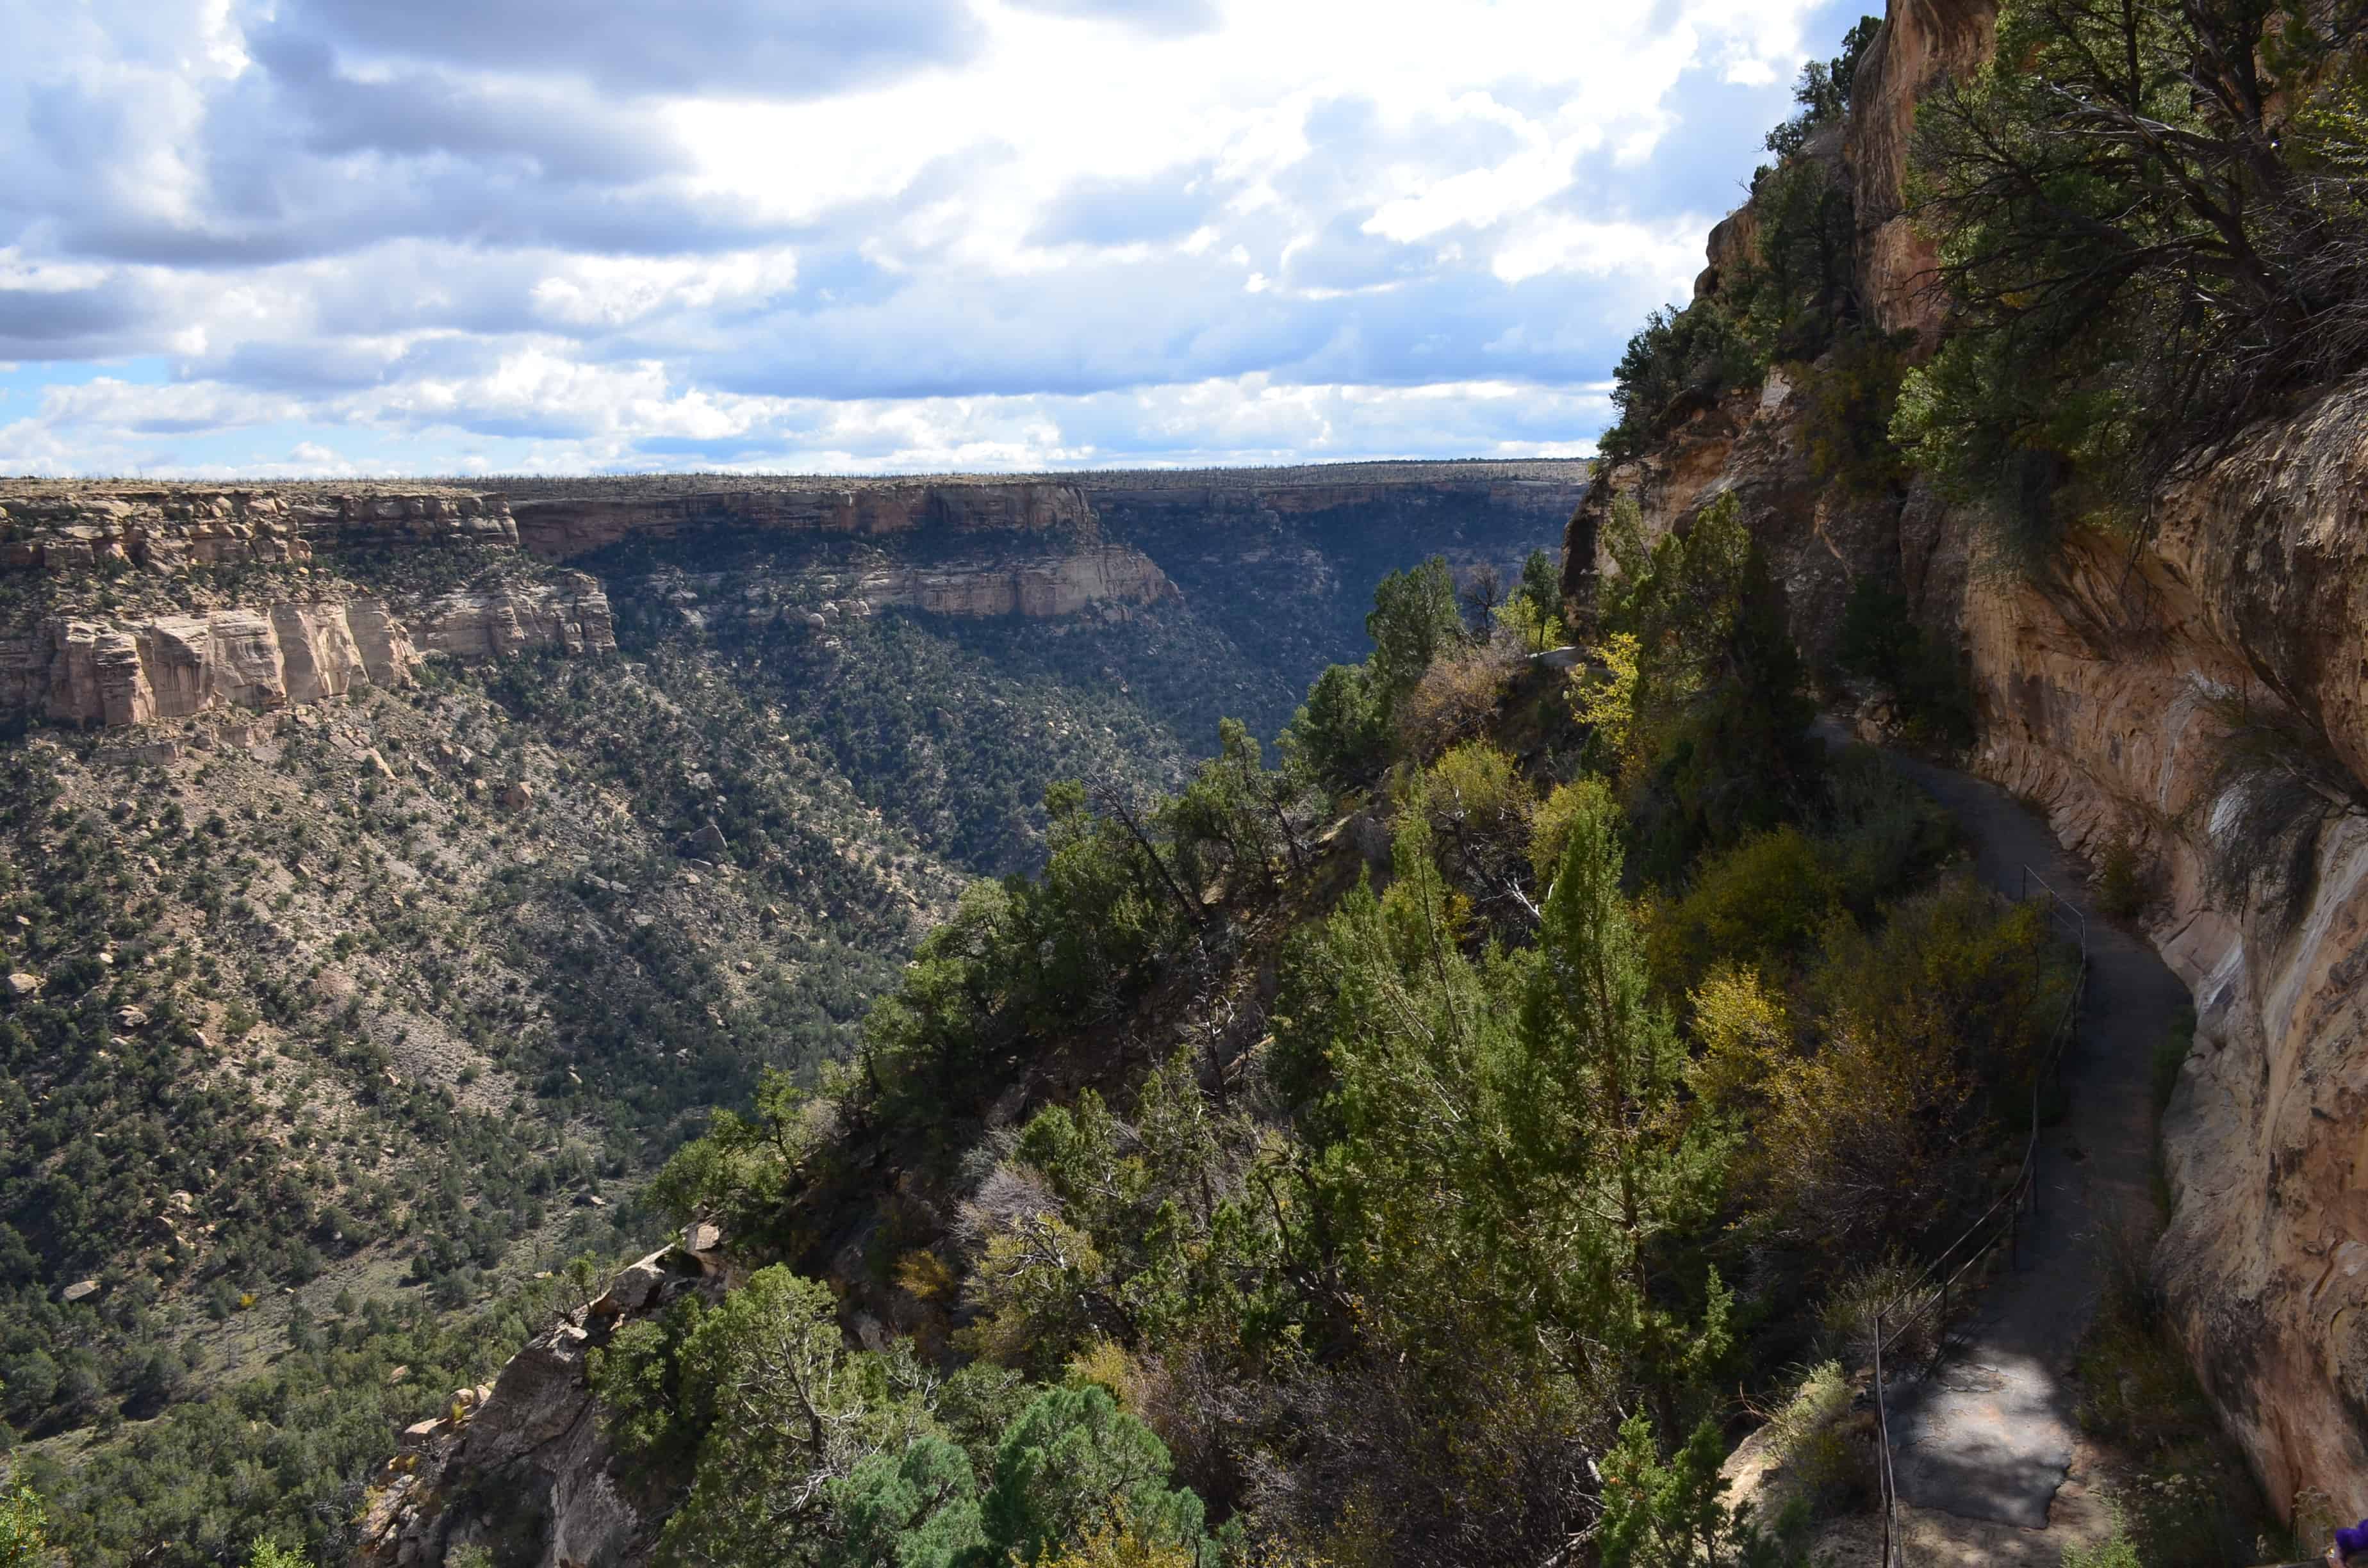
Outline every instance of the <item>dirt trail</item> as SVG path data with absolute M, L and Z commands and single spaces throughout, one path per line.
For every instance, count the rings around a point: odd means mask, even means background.
M 2064 1061 L 2067 1115 L 2041 1135 L 2036 1212 L 2026 1214 L 2018 1248 L 2020 1267 L 1993 1278 L 1935 1377 L 1891 1383 L 1896 1468 L 1903 1498 L 1921 1510 L 2043 1531 L 2074 1458 L 2077 1437 L 2070 1373 L 2077 1346 L 2095 1312 L 2120 1230 L 2150 1231 L 2153 1217 L 2151 1064 L 2154 1051 L 2188 1003 L 2187 992 L 2146 943 L 2098 917 L 2084 881 L 2040 819 L 2002 790 L 1966 775 L 1895 756 L 1899 770 L 1954 812 L 1970 838 L 1980 880 L 2012 898 L 2021 893 L 2026 865 L 2087 916 L 2090 972 L 2078 1030 Z

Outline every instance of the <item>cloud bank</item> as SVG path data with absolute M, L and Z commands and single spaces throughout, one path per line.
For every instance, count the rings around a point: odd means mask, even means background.
M 0 188 L 0 472 L 215 474 L 622 471 L 693 466 L 854 471 L 1584 453 L 1605 422 L 1608 368 L 1647 308 L 1685 292 L 1706 226 L 1733 202 L 1802 56 L 1828 50 L 1856 10 L 1806 0 L 1668 0 L 1622 7 L 1538 0 L 0 0 L 17 46 L 0 65 L 0 129 L 13 177 Z

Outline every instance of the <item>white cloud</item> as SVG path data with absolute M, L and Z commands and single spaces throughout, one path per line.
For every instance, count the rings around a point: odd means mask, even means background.
M 582 0 L 580 34 L 521 54 L 544 0 L 419 1 L 452 25 L 374 11 L 369 0 L 92 0 L 77 7 L 22 7 L 19 45 L 0 66 L 0 133 L 13 154 L 0 267 L 0 351 L 20 365 L 164 360 L 163 386 L 80 371 L 0 433 L 0 467 L 379 462 L 646 466 L 674 460 L 1013 466 L 1151 456 L 1528 450 L 1585 443 L 1603 421 L 1600 381 L 1643 310 L 1684 291 L 1708 227 L 1757 148 L 1670 150 L 1710 95 L 1743 95 L 1775 118 L 1799 58 L 1833 41 L 1801 35 L 1812 0 L 1683 0 L 1665 7 L 1568 5 L 1567 0 L 900 0 L 894 28 L 840 0 L 803 9 L 793 28 L 751 0 L 722 5 L 738 36 L 695 40 L 624 0 Z M 768 65 L 787 49 L 828 67 L 798 82 Z
M 794 252 L 785 247 L 700 258 L 580 256 L 567 258 L 561 268 L 534 284 L 530 292 L 538 313 L 553 322 L 574 326 L 616 327 L 668 311 L 708 309 L 714 306 L 760 304 L 794 288 L 797 269 Z

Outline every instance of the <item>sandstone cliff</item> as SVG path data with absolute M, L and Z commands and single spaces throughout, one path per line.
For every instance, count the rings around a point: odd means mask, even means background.
M 309 561 L 316 544 L 406 543 L 452 540 L 518 545 L 518 532 L 502 498 L 448 489 L 321 491 L 23 483 L 0 487 L 0 570 L 34 567 L 58 573 L 120 562 L 165 571 L 193 564 Z
M 931 567 L 894 566 L 864 574 L 857 590 L 871 609 L 900 607 L 965 617 L 1023 616 L 1032 618 L 1062 617 L 1099 608 L 1121 616 L 1129 607 L 1144 606 L 1180 596 L 1152 559 L 1130 547 L 1093 544 L 1069 554 Z
M 273 710 L 342 696 L 360 685 L 401 686 L 422 653 L 502 657 L 541 645 L 576 653 L 615 651 L 609 602 L 596 580 L 574 573 L 556 585 L 441 596 L 415 612 L 396 612 L 381 602 L 349 600 L 295 602 L 120 622 L 51 616 L 18 635 L 0 635 L 0 711 L 28 711 L 58 722 L 118 726 L 183 718 L 213 709 Z
M 857 483 L 753 482 L 684 492 L 628 482 L 580 481 L 514 504 L 518 542 L 539 556 L 558 561 L 600 549 L 632 536 L 671 538 L 689 529 L 704 528 L 887 537 L 917 532 L 1045 534 L 1058 529 L 1091 534 L 1094 510 L 1076 486 L 1065 483 L 893 480 Z
M 578 655 L 615 650 L 612 611 L 600 582 L 577 571 L 552 574 L 518 551 L 552 560 L 586 553 L 635 534 L 668 540 L 688 532 L 921 537 L 936 552 L 968 540 L 959 558 L 883 564 L 865 571 L 856 597 L 871 608 L 904 607 L 956 617 L 1116 615 L 1177 597 L 1177 587 L 1139 551 L 1101 542 L 1092 506 L 1073 483 L 953 481 L 764 482 L 687 490 L 667 482 L 554 482 L 555 493 L 520 500 L 443 487 L 142 487 L 34 483 L 0 486 L 0 579 L 32 580 L 73 608 L 0 625 L 0 714 L 111 727 L 176 720 L 213 709 L 270 710 L 342 696 L 359 685 L 401 686 L 418 657 L 498 658 L 540 647 Z M 478 572 L 475 585 L 437 594 L 370 595 L 337 578 L 340 551 L 435 552 L 465 544 L 516 557 L 517 568 Z M 222 604 L 215 591 L 178 587 L 191 566 L 276 569 L 279 588 L 309 596 Z M 173 606 L 166 613 L 115 613 L 105 585 L 127 570 L 145 587 L 135 597 Z
M 2149 934 L 2196 997 L 2197 1039 L 2162 1130 L 2174 1207 L 2156 1267 L 2200 1373 L 2280 1506 L 2314 1488 L 2351 1518 L 2368 1505 L 2368 1055 L 2360 1051 L 2368 1006 L 2368 382 L 2338 389 L 2297 418 L 2261 428 L 2206 472 L 2160 498 L 2150 547 L 2133 558 L 2124 541 L 2082 540 L 2050 589 L 1986 582 L 1965 599 L 1965 633 L 1983 707 L 1981 771 L 2047 804 L 2061 837 L 2093 852 L 2136 845 L 2165 884 Z M 2311 756 L 2314 731 L 2334 755 Z
M 2281 1509 L 2315 1489 L 2348 1517 L 2368 1512 L 2368 1064 L 2359 1047 L 2368 1017 L 2368 381 L 2330 390 L 2311 407 L 2257 428 L 2209 467 L 2158 497 L 2139 545 L 2125 538 L 2076 537 L 2044 583 L 1985 564 L 1978 520 L 1946 505 L 1920 477 L 1866 496 L 1819 481 L 1808 458 L 1807 367 L 1778 367 L 1764 382 L 1672 414 L 1641 454 L 1611 467 L 1574 516 L 1565 538 L 1565 592 L 1587 603 L 1601 569 L 1600 534 L 1618 497 L 1634 498 L 1648 536 L 1684 527 L 1713 499 L 1734 494 L 1787 591 L 1795 636 L 1814 657 L 1830 651 L 1851 580 L 1869 574 L 1900 588 L 1926 630 L 1957 650 L 1976 710 L 1975 769 L 2045 807 L 2061 839 L 2096 857 L 2134 853 L 2161 879 L 2147 932 L 2196 997 L 2197 1038 L 2162 1130 L 2173 1208 L 2154 1266 L 2199 1373 Z M 1931 286 L 1932 249 L 1899 214 L 1907 134 L 1918 96 L 1985 58 L 1994 13 L 1987 0 L 1892 0 L 1884 29 L 1860 65 L 1842 151 L 1859 215 L 1859 291 L 1875 324 L 1930 347 L 1947 310 Z M 1748 208 L 1714 232 L 1700 289 L 1712 294 L 1754 240 Z

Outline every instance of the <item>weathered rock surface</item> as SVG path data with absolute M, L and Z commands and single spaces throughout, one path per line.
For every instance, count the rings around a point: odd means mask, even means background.
M 906 607 L 935 613 L 972 617 L 1021 616 L 1034 618 L 1067 616 L 1100 607 L 1144 606 L 1180 596 L 1151 558 L 1129 547 L 1096 544 L 1064 555 L 1033 557 L 1012 562 L 888 568 L 864 574 L 856 590 L 871 608 Z
M 2124 541 L 2084 540 L 2055 590 L 1977 583 L 1965 620 L 1983 713 L 1983 771 L 2048 803 L 2061 836 L 2094 853 L 2132 845 L 2163 879 L 2151 936 L 2196 997 L 2198 1034 L 2162 1131 L 2175 1208 L 2156 1267 L 2201 1374 L 2281 1507 L 2314 1487 L 2352 1517 L 2368 1509 L 2368 815 L 2344 799 L 2368 782 L 2368 381 L 2335 391 L 2301 417 L 2260 429 L 2207 472 L 2161 498 L 2152 544 L 2134 561 Z M 2316 769 L 2294 753 L 2266 769 L 2231 769 L 2230 722 L 2243 710 L 2320 730 L 2336 756 Z M 2265 824 L 2270 791 L 2285 799 Z
M 354 1560 L 371 1568 L 436 1568 L 455 1547 L 485 1541 L 497 1530 L 507 1543 L 529 1543 L 538 1568 L 646 1561 L 657 1521 L 645 1517 L 615 1473 L 586 1376 L 586 1354 L 608 1341 L 623 1324 L 658 1312 L 688 1292 L 720 1294 L 730 1279 L 715 1226 L 693 1225 L 682 1244 L 653 1253 L 622 1271 L 600 1298 L 542 1332 L 507 1363 L 489 1390 L 463 1391 L 452 1414 L 418 1424 L 398 1435 L 398 1450 L 373 1480 Z
M 1947 305 L 1932 277 L 1938 253 L 1903 214 L 1908 145 L 1917 104 L 1946 79 L 1976 68 L 1991 52 L 1997 6 L 1994 0 L 1892 0 L 1879 39 L 1864 52 L 1852 85 L 1852 107 L 1845 129 L 1842 156 L 1850 179 L 1861 238 L 1858 264 L 1861 291 L 1876 322 L 1886 331 L 1914 330 L 1928 347 L 1937 336 Z
M 497 658 L 541 645 L 580 653 L 615 650 L 609 601 L 594 579 L 572 573 L 558 585 L 444 596 L 411 614 L 372 601 L 323 601 L 114 622 L 72 618 L 47 618 L 28 632 L 0 636 L 0 712 L 27 710 L 56 722 L 119 726 L 182 718 L 214 709 L 276 710 L 342 696 L 361 686 L 401 687 L 422 653 Z
M 514 504 L 518 541 L 538 556 L 560 561 L 613 544 L 632 535 L 668 538 L 696 528 L 755 529 L 797 533 L 880 536 L 920 531 L 1046 533 L 1057 529 L 1091 531 L 1094 512 L 1081 491 L 1072 483 L 1025 480 L 1010 482 L 887 480 L 865 483 L 759 483 L 682 491 L 588 482 L 569 494 L 522 498 Z
M 118 562 L 165 571 L 195 564 L 309 561 L 316 545 L 462 540 L 517 545 L 518 533 L 502 497 L 439 488 L 326 490 L 316 487 L 212 489 L 201 486 L 131 486 L 71 483 L 23 483 L 0 487 L 0 567 L 71 571 Z
M 1609 468 L 1573 514 L 1565 537 L 1563 587 L 1566 597 L 1591 604 L 1605 561 L 1600 542 L 1613 506 L 1624 497 L 1636 502 L 1647 541 L 1689 526 L 1703 508 L 1733 494 L 1786 594 L 1796 639 L 1814 660 L 1831 653 L 1853 579 L 1869 574 L 1903 580 L 1920 597 L 1962 589 L 1962 570 L 1934 577 L 1933 540 L 1903 519 L 1925 515 L 1895 493 L 1857 495 L 1842 486 L 1821 483 L 1809 468 L 1804 427 L 1808 409 L 1781 367 L 1759 387 L 1738 390 L 1679 419 L 1650 449 Z

